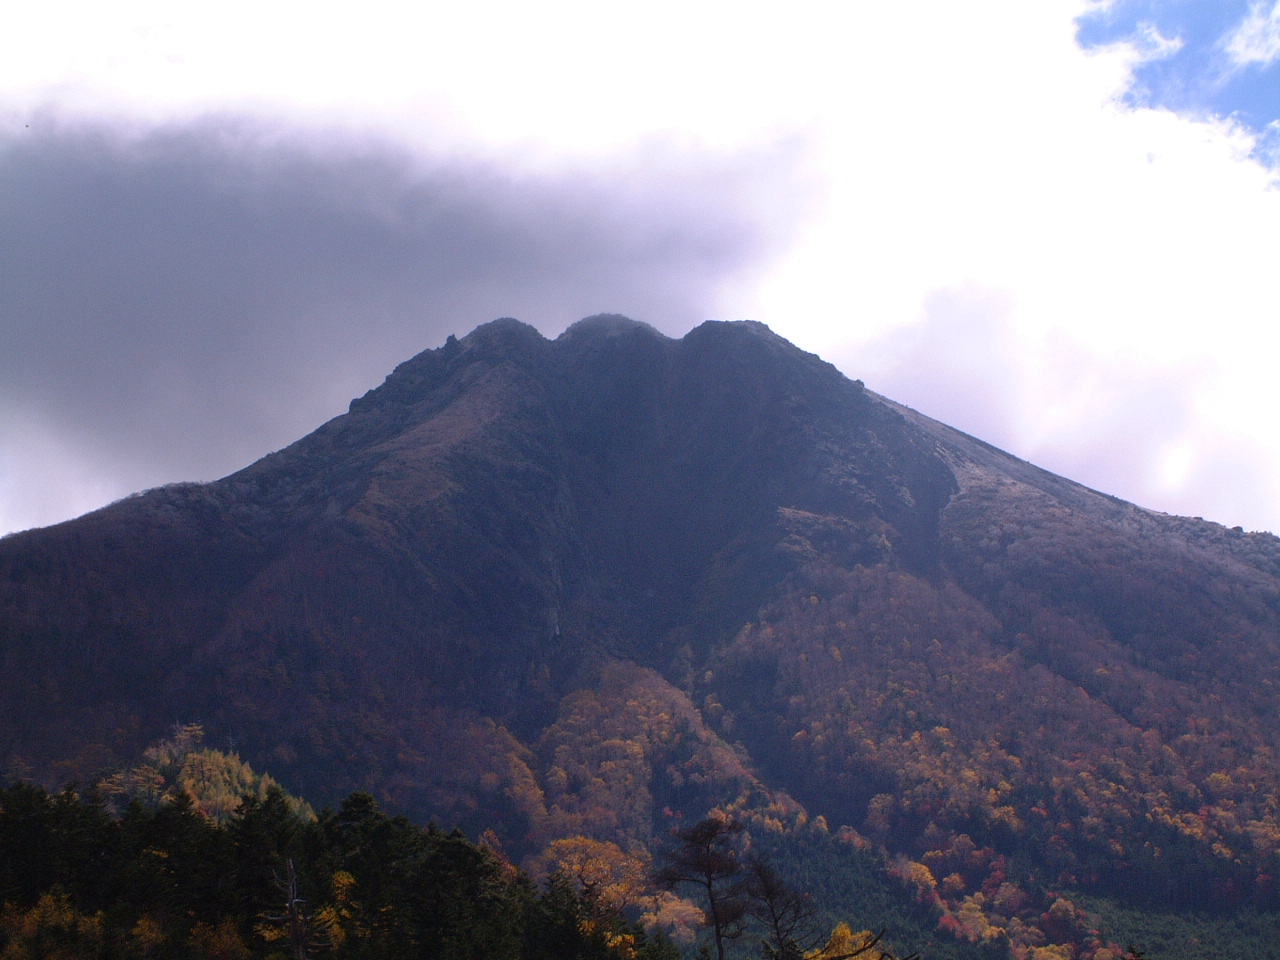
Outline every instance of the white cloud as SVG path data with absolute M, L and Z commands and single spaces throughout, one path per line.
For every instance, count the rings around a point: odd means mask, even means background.
M 1165 37 L 1155 23 L 1145 21 L 1138 24 L 1137 32 L 1132 42 L 1143 62 L 1164 59 L 1177 53 L 1186 45 L 1181 37 Z
M 1268 10 L 1265 3 L 1254 3 L 1250 5 L 1249 12 L 1241 22 L 1223 41 L 1223 48 L 1234 65 L 1241 67 L 1257 64 L 1267 66 L 1280 59 L 1280 0 Z
M 948 84 L 933 97 L 897 96 L 903 117 L 846 129 L 828 142 L 830 166 L 851 173 L 838 181 L 825 219 L 763 291 L 766 318 L 879 390 L 944 420 L 962 417 L 961 427 L 1069 476 L 1148 506 L 1261 528 L 1280 529 L 1280 435 L 1273 423 L 1280 399 L 1273 358 L 1280 355 L 1280 289 L 1273 270 L 1280 261 L 1280 194 L 1269 188 L 1269 172 L 1249 157 L 1253 139 L 1228 123 L 1199 122 L 1163 111 L 1120 106 L 1134 60 L 1117 48 L 1084 56 L 1049 19 L 1034 29 L 979 36 L 958 32 L 954 52 L 934 47 L 925 54 Z M 884 343 L 915 336 L 922 323 L 936 347 L 903 363 L 884 358 Z M 1152 465 L 1164 455 L 1151 436 L 1182 444 L 1196 468 L 1175 476 Z M 986 309 L 998 329 L 979 330 L 964 350 L 938 331 L 980 328 L 973 311 Z M 1239 464 L 1210 478 L 1208 464 L 1224 456 Z M 977 286 L 987 304 L 944 293 Z M 981 71 L 964 70 L 959 54 L 989 64 Z M 1180 399 L 1183 407 L 1145 402 L 1151 395 Z M 1028 47 L 1015 53 L 1001 47 L 1025 36 Z M 985 398 L 974 393 L 974 381 L 990 384 Z M 784 319 L 798 311 L 808 322 Z

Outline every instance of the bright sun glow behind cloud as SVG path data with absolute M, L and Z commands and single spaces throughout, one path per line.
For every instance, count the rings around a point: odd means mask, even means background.
M 763 271 L 727 280 L 714 296 L 718 317 L 759 319 L 878 391 L 1073 478 L 1150 507 L 1259 528 L 1280 529 L 1280 377 L 1280 196 L 1269 170 L 1252 157 L 1256 132 L 1227 119 L 1123 102 L 1134 69 L 1184 42 L 1165 27 L 1082 50 L 1074 20 L 1109 7 L 1069 0 L 902 4 L 797 3 L 790 6 L 663 2 L 626 6 L 593 2 L 350 5 L 234 2 L 196 8 L 165 3 L 53 5 L 13 12 L 0 47 L 0 89 L 18 123 L 91 119 L 139 129 L 214 112 L 267 117 L 285 129 L 338 127 L 397 142 L 419 157 L 480 156 L 520 176 L 577 168 L 602 170 L 659 145 L 697 157 L 785 144 L 804 157 L 802 185 L 780 184 L 776 197 L 742 197 L 763 230 L 792 221 L 802 224 L 792 245 Z M 1254 4 L 1225 44 L 1239 66 L 1276 59 L 1277 5 Z M 458 317 L 459 332 L 489 317 Z

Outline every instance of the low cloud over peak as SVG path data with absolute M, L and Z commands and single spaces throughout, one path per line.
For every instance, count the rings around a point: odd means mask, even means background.
M 67 515 L 58 488 L 83 490 L 76 511 L 158 482 L 218 477 L 297 437 L 335 413 L 410 355 L 496 316 L 515 314 L 551 333 L 604 307 L 681 331 L 716 312 L 719 287 L 777 249 L 778 233 L 767 238 L 745 213 L 744 195 L 801 188 L 796 157 L 783 148 L 687 165 L 676 152 L 616 161 L 607 173 L 520 174 L 481 162 L 424 162 L 390 146 L 313 133 L 282 136 L 251 121 L 207 117 L 140 135 L 87 124 L 12 131 L 0 143 L 0 220 L 6 224 L 0 255 L 0 286 L 6 318 L 0 342 L 0 530 L 54 521 Z

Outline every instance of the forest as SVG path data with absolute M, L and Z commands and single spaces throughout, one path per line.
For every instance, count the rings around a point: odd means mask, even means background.
M 16 784 L 0 792 L 0 957 L 63 960 L 97 958 L 190 958 L 194 960 L 247 960 L 251 958 L 494 958 L 498 960 L 671 960 L 679 955 L 668 939 L 652 938 L 602 901 L 558 876 L 539 887 L 493 851 L 454 832 L 418 827 L 382 812 L 368 794 L 353 794 L 334 811 L 310 818 L 299 815 L 279 788 L 271 788 L 263 801 L 248 796 L 222 825 L 198 811 L 187 796 L 150 806 L 134 801 L 116 818 L 99 797 Z
M 678 960 L 687 953 L 663 928 L 671 927 L 691 951 L 702 928 L 725 960 L 724 944 L 744 942 L 774 960 L 863 956 L 870 960 L 896 960 L 879 934 L 837 925 L 823 946 L 805 951 L 802 944 L 817 939 L 813 899 L 785 883 L 768 862 L 736 842 L 745 827 L 737 820 L 710 818 L 674 835 L 667 867 L 653 871 L 614 845 L 578 837 L 557 840 L 530 872 L 514 866 L 492 830 L 476 840 L 385 813 L 368 793 L 354 793 L 321 814 L 230 753 L 204 747 L 202 727 L 185 723 L 146 751 L 139 762 L 80 791 L 70 786 L 56 793 L 22 780 L 0 789 L 0 959 L 173 958 L 244 960 L 251 958 L 484 958 L 532 960 Z M 700 889 L 702 909 L 672 893 L 689 882 Z
M 811 897 L 787 885 L 765 859 L 741 857 L 733 842 L 743 825 L 711 817 L 679 833 L 665 867 L 650 878 L 624 878 L 613 863 L 579 844 L 566 847 L 559 867 L 537 884 L 490 844 L 385 814 L 369 794 L 352 794 L 335 810 L 315 816 L 273 784 L 261 800 L 247 794 L 221 822 L 208 814 L 185 792 L 148 805 L 133 798 L 118 817 L 97 791 L 83 796 L 69 788 L 54 795 L 34 785 L 17 783 L 0 790 L 0 954 L 6 960 L 68 960 L 154 958 L 303 960 L 310 957 L 455 960 L 679 960 L 685 954 L 662 930 L 635 921 L 638 890 L 650 880 L 667 890 L 687 884 L 700 888 L 710 945 L 704 943 L 697 956 L 726 960 L 726 945 L 747 941 L 766 960 L 896 960 L 879 934 L 837 925 L 821 947 L 803 950 L 815 911 Z
M 994 960 L 1011 955 L 1004 935 L 973 945 L 944 926 L 938 900 L 920 896 L 917 877 L 893 878 L 882 857 L 864 847 L 852 851 L 817 827 L 778 830 L 775 822 L 746 810 L 715 808 L 703 819 L 672 828 L 647 851 L 581 836 L 562 837 L 517 867 L 492 829 L 475 838 L 385 813 L 368 793 L 354 793 L 321 814 L 230 753 L 206 748 L 198 725 L 179 725 L 135 764 L 80 790 L 70 786 L 56 793 L 20 780 L 0 790 L 0 958 L 192 958 L 204 960 L 263 958 L 519 958 L 523 960 L 665 960 L 760 957 L 766 960 Z M 1095 957 L 1141 957 L 1110 944 Z M 1065 924 L 1077 921 L 1056 903 L 1047 915 Z M 1054 960 L 1062 955 L 1045 947 L 1033 960 Z M 900 945 L 924 945 L 927 955 Z

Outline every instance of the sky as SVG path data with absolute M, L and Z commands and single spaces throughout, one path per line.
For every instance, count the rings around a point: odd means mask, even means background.
M 108 5 L 52 2 L 9 11 L 0 44 L 0 533 L 59 522 L 139 490 L 175 481 L 217 479 L 304 435 L 381 381 L 398 362 L 499 316 L 516 316 L 551 336 L 592 313 L 624 313 L 677 337 L 707 319 L 755 319 L 880 393 L 1074 480 L 1152 509 L 1280 533 L 1280 2 L 1189 0 L 921 0 L 912 4 L 667 2 L 420 3 L 228 2 L 206 6 L 127 0 Z

